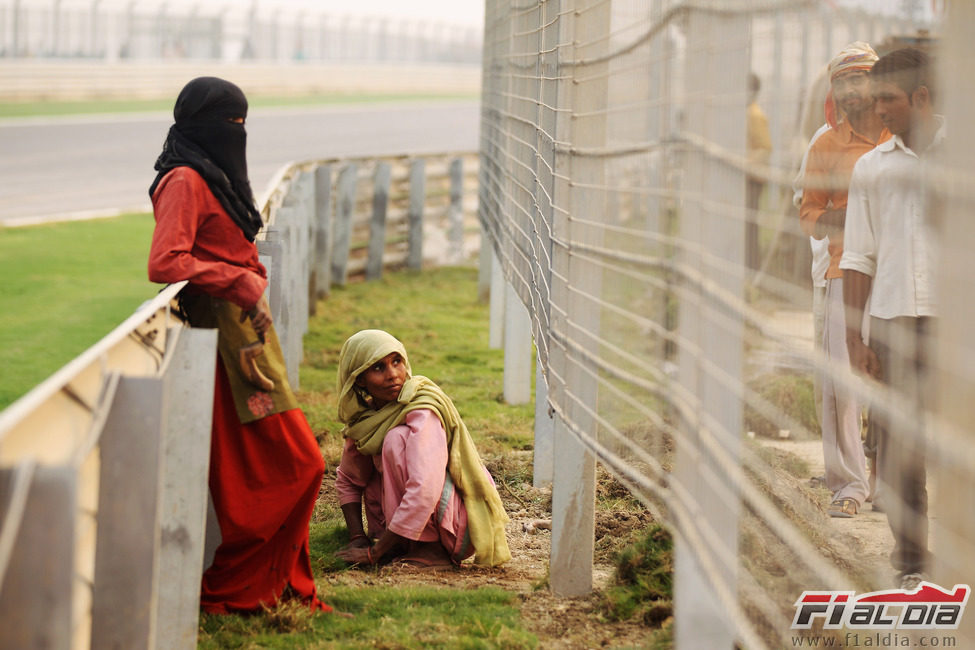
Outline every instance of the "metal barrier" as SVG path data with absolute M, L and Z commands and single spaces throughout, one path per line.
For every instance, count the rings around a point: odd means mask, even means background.
M 459 263 L 479 250 L 480 242 L 476 211 L 477 156 L 471 153 L 447 153 L 430 155 L 324 159 L 290 164 L 281 169 L 269 185 L 271 189 L 262 201 L 266 229 L 258 236 L 258 251 L 270 274 L 270 304 L 293 388 L 299 386 L 298 369 L 302 359 L 302 336 L 307 330 L 308 316 L 313 314 L 318 299 L 326 296 L 332 285 L 344 285 L 351 277 L 380 278 L 384 268 L 421 269 L 424 260 L 432 264 Z
M 538 351 L 537 414 L 535 456 L 536 482 L 553 481 L 551 586 L 558 594 L 581 595 L 591 590 L 595 464 L 597 460 L 638 496 L 675 535 L 675 638 L 680 648 L 788 647 L 813 641 L 840 646 L 844 638 L 808 639 L 790 626 L 796 601 L 805 589 L 889 589 L 893 584 L 886 518 L 878 514 L 872 534 L 877 542 L 865 558 L 862 541 L 824 514 L 829 499 L 781 467 L 782 443 L 801 438 L 817 444 L 818 424 L 797 418 L 787 400 L 812 399 L 812 375 L 826 376 L 869 401 L 872 414 L 887 412 L 918 425 L 893 393 L 864 386 L 814 344 L 808 237 L 800 233 L 789 188 L 810 134 L 799 121 L 804 104 L 821 110 L 809 113 L 813 129 L 822 123 L 823 95 L 808 95 L 820 70 L 850 40 L 870 40 L 881 50 L 926 38 L 915 30 L 933 25 L 836 7 L 837 3 L 778 0 L 699 1 L 637 0 L 488 0 L 486 15 L 481 141 L 481 221 L 493 255 L 492 339 L 521 358 L 531 353 L 522 333 L 530 328 Z M 972 476 L 971 344 L 959 338 L 970 304 L 971 219 L 961 216 L 971 203 L 972 148 L 951 143 L 952 167 L 937 167 L 926 181 L 948 208 L 933 219 L 953 233 L 942 279 L 954 292 L 943 313 L 955 337 L 937 339 L 945 386 L 951 386 L 951 415 L 925 403 L 933 476 Z M 932 523 L 940 585 L 971 582 L 972 515 L 957 504 L 957 490 L 941 482 Z M 940 69 L 954 81 L 942 91 L 957 101 L 946 123 L 968 122 L 960 103 L 971 97 L 971 39 L 960 35 L 971 13 L 967 2 L 949 6 L 962 16 Z M 768 114 L 773 146 L 768 163 L 757 164 L 746 155 L 748 76 L 754 70 L 765 82 L 758 101 Z M 759 265 L 746 267 L 746 233 L 754 224 L 762 234 Z M 748 175 L 768 185 L 760 204 L 745 204 Z M 957 632 L 957 648 L 972 643 L 974 623 Z M 782 399 L 764 390 L 765 379 L 779 381 Z M 772 256 L 788 261 L 776 274 Z M 959 386 L 970 390 L 966 412 Z
M 0 414 L 0 646 L 9 648 L 188 647 L 195 646 L 205 517 L 210 424 L 216 338 L 214 330 L 187 330 L 171 315 L 170 304 L 183 283 L 166 288 L 106 337 Z
M 169 286 L 91 348 L 0 414 L 0 648 L 196 648 L 200 582 L 207 554 L 207 483 L 217 332 L 188 328 L 173 315 L 172 302 L 184 283 Z M 277 174 L 261 203 L 266 225 L 257 245 L 270 274 L 269 297 L 293 387 L 297 387 L 308 316 L 331 286 L 358 277 L 379 278 L 385 268 L 466 261 L 479 246 L 474 185 L 477 172 L 476 155 L 467 153 L 320 160 L 288 165 Z

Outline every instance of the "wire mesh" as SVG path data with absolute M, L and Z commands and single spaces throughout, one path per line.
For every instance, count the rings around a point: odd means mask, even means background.
M 792 628 L 796 601 L 805 589 L 881 590 L 898 587 L 899 576 L 887 558 L 894 544 L 886 516 L 859 496 L 859 514 L 849 519 L 828 516 L 831 501 L 845 490 L 834 482 L 836 433 L 824 435 L 821 384 L 828 381 L 828 394 L 855 397 L 857 450 L 877 423 L 887 421 L 909 451 L 890 451 L 902 464 L 886 471 L 884 507 L 917 528 L 927 520 L 921 498 L 896 504 L 897 482 L 926 450 L 934 497 L 945 479 L 972 473 L 971 410 L 962 406 L 971 383 L 971 349 L 954 322 L 954 339 L 915 330 L 885 337 L 896 358 L 907 357 L 916 390 L 862 378 L 826 351 L 820 322 L 823 270 L 814 268 L 813 245 L 801 227 L 793 192 L 820 183 L 845 194 L 848 180 L 809 177 L 792 187 L 813 133 L 826 121 L 827 64 L 851 41 L 869 41 L 880 55 L 908 45 L 964 61 L 965 37 L 939 42 L 946 7 L 842 9 L 834 3 L 801 1 L 675 2 L 648 0 L 488 0 L 483 58 L 480 217 L 503 272 L 529 311 L 551 408 L 572 434 L 670 526 L 678 540 L 676 626 L 678 643 L 701 637 L 751 647 L 791 647 L 801 632 Z M 920 179 L 887 177 L 885 183 L 915 183 L 924 225 L 958 232 L 956 246 L 971 245 L 971 229 L 962 225 L 972 163 L 962 147 L 950 165 L 932 157 Z M 962 556 L 972 541 L 972 513 L 932 498 L 932 544 L 936 555 L 925 576 L 946 587 L 972 580 Z M 768 132 L 765 151 L 756 154 L 748 135 L 751 74 L 761 82 L 755 100 Z M 946 363 L 951 365 L 951 407 L 931 392 Z M 957 289 L 964 284 L 965 265 L 954 264 L 938 278 Z M 933 345 L 925 370 L 907 352 Z M 876 461 L 857 451 L 865 481 Z M 713 602 L 696 613 L 693 597 L 704 591 Z M 840 635 L 819 625 L 801 635 Z M 971 85 L 961 68 L 953 86 Z M 822 472 L 826 488 L 809 481 Z M 962 647 L 968 631 L 951 638 Z

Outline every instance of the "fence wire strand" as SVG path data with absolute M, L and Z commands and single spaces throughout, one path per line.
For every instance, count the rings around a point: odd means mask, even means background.
M 751 648 L 792 646 L 799 633 L 788 627 L 803 589 L 887 589 L 894 586 L 886 517 L 862 502 L 859 518 L 872 517 L 874 539 L 838 526 L 825 513 L 832 495 L 808 483 L 823 468 L 822 411 L 815 398 L 823 381 L 863 403 L 864 436 L 884 417 L 915 445 L 927 440 L 930 474 L 956 477 L 975 474 L 972 409 L 941 410 L 938 400 L 917 405 L 887 387 L 855 377 L 846 362 L 826 355 L 814 311 L 813 253 L 792 199 L 797 172 L 813 131 L 824 122 L 825 66 L 849 41 L 868 40 L 881 55 L 908 44 L 939 52 L 944 12 L 897 16 L 803 0 L 688 2 L 657 0 L 553 0 L 517 4 L 488 0 L 484 60 L 480 219 L 505 276 L 531 314 L 550 406 L 570 434 L 667 524 L 728 617 L 709 630 Z M 975 234 L 960 218 L 975 200 L 971 156 L 963 147 L 953 161 L 938 160 L 925 174 L 926 190 L 938 199 L 935 225 L 963 233 L 951 250 L 971 250 Z M 972 388 L 975 347 L 966 342 L 958 326 L 953 340 L 932 338 L 939 355 L 934 369 L 955 381 L 949 394 L 963 405 L 964 387 Z M 975 523 L 963 518 L 942 523 L 939 515 L 932 523 L 946 550 L 935 569 L 946 588 L 975 576 L 945 574 L 945 567 L 964 567 L 963 550 L 975 547 Z M 746 131 L 750 74 L 761 81 L 755 101 L 764 112 L 771 147 L 762 158 L 748 149 Z M 972 267 L 951 259 L 941 278 L 957 287 L 971 277 Z M 955 60 L 974 60 L 963 37 L 952 44 Z M 803 187 L 837 189 L 836 181 L 809 178 Z M 684 631 L 679 597 L 675 628 Z

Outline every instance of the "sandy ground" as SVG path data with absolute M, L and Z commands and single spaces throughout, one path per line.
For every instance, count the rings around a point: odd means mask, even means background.
M 836 518 L 829 519 L 829 525 L 839 532 L 855 537 L 860 545 L 859 561 L 865 565 L 869 565 L 878 576 L 878 581 L 886 583 L 893 587 L 893 577 L 889 562 L 889 555 L 893 547 L 893 540 L 885 514 L 873 511 L 870 503 L 862 504 L 859 515 L 850 519 Z M 790 452 L 806 461 L 810 468 L 809 478 L 824 475 L 824 465 L 821 439 L 804 441 L 796 440 L 763 440 L 762 444 Z M 824 498 L 823 509 L 829 505 Z
M 613 622 L 607 620 L 602 609 L 603 591 L 611 585 L 614 577 L 613 556 L 629 539 L 629 532 L 644 529 L 651 519 L 646 512 L 597 510 L 595 557 L 593 571 L 593 593 L 586 597 L 566 598 L 553 595 L 548 587 L 548 568 L 552 531 L 538 524 L 550 519 L 550 491 L 521 487 L 512 489 L 500 484 L 499 491 L 511 518 L 507 531 L 513 560 L 501 568 L 485 569 L 466 565 L 460 569 L 434 572 L 393 565 L 376 570 L 354 570 L 332 575 L 329 579 L 341 584 L 401 584 L 410 582 L 455 587 L 497 586 L 518 595 L 523 625 L 539 638 L 539 648 L 623 648 L 646 647 L 650 630 L 637 621 Z M 870 504 L 864 504 L 858 516 L 848 519 L 825 519 L 825 525 L 836 531 L 838 538 L 856 537 L 856 561 L 872 576 L 877 588 L 894 587 L 888 556 L 894 543 L 884 514 L 872 511 Z M 761 443 L 796 455 L 808 464 L 808 477 L 800 477 L 800 483 L 823 474 L 822 440 L 760 439 Z M 792 357 L 801 361 L 801 348 L 812 345 L 811 319 L 798 311 L 782 314 L 780 325 L 790 335 L 800 353 Z M 822 490 L 822 511 L 828 506 L 828 495 Z M 602 490 L 611 479 L 601 476 Z
M 377 569 L 351 570 L 326 576 L 334 584 L 402 585 L 412 583 L 458 588 L 495 586 L 517 595 L 520 602 L 522 625 L 537 637 L 541 649 L 626 648 L 644 647 L 650 630 L 638 621 L 615 622 L 607 620 L 602 609 L 602 591 L 612 583 L 615 569 L 611 563 L 615 551 L 627 543 L 631 532 L 643 531 L 650 521 L 650 516 L 639 508 L 613 512 L 597 512 L 593 574 L 593 592 L 587 596 L 571 598 L 555 596 L 548 587 L 548 570 L 551 545 L 550 516 L 550 490 L 520 486 L 512 489 L 500 484 L 499 493 L 511 519 L 506 528 L 512 560 L 499 568 L 481 568 L 466 563 L 458 569 L 431 571 L 393 564 Z M 615 482 L 600 472 L 600 486 Z M 334 480 L 334 476 L 327 476 L 325 481 Z
M 864 503 L 856 517 L 847 519 L 833 518 L 828 520 L 830 526 L 839 532 L 855 537 L 859 543 L 858 561 L 876 575 L 875 583 L 886 588 L 897 586 L 889 561 L 889 555 L 893 547 L 893 539 L 884 513 L 873 512 L 871 503 Z M 794 310 L 781 310 L 770 314 L 769 327 L 777 335 L 788 339 L 789 347 L 785 349 L 777 345 L 771 346 L 765 341 L 758 344 L 759 358 L 774 359 L 773 366 L 791 368 L 807 366 L 806 371 L 811 372 L 803 357 L 809 354 L 814 345 L 812 311 Z M 782 440 L 762 439 L 760 443 L 787 451 L 803 459 L 809 466 L 809 478 L 824 475 L 824 463 L 821 438 L 810 440 L 786 439 Z M 829 506 L 825 496 L 822 505 L 824 510 Z

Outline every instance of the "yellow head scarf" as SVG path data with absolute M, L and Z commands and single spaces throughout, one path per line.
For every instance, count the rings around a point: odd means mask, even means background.
M 407 413 L 419 409 L 429 409 L 438 414 L 447 435 L 448 457 L 447 470 L 466 507 L 471 541 L 475 549 L 475 563 L 493 566 L 501 564 L 511 559 L 503 528 L 508 519 L 496 489 L 487 475 L 469 432 L 451 400 L 434 382 L 423 376 L 412 376 L 405 348 L 396 338 L 382 330 L 363 330 L 350 337 L 342 347 L 338 369 L 339 419 L 346 424 L 343 435 L 354 440 L 360 452 L 370 455 L 380 454 L 385 435 L 391 428 L 404 422 Z M 407 379 L 397 400 L 377 410 L 371 408 L 358 396 L 355 381 L 362 372 L 393 352 L 398 352 L 406 363 Z

